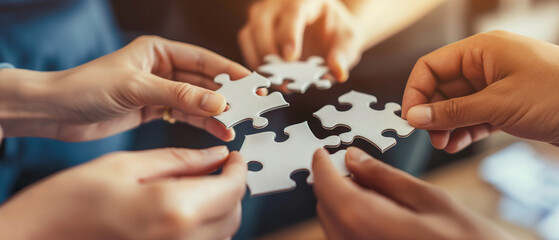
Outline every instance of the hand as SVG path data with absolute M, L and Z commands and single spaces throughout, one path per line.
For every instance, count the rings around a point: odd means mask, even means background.
M 241 216 L 241 200 L 244 195 L 247 168 L 241 156 L 236 152 L 229 154 L 224 146 L 201 150 L 175 149 L 171 148 L 136 152 L 126 152 L 107 155 L 91 162 L 57 174 L 30 187 L 11 199 L 0 208 L 0 231 L 6 239 L 218 239 L 230 238 L 239 227 Z M 223 172 L 219 175 L 203 176 L 219 168 L 223 163 Z
M 226 102 L 223 96 L 212 91 L 220 86 L 213 82 L 213 77 L 221 73 L 227 73 L 234 79 L 242 78 L 250 73 L 247 69 L 212 52 L 192 45 L 172 41 L 156 37 L 148 36 L 139 38 L 120 50 L 73 69 L 59 72 L 38 72 L 15 69 L 4 69 L 0 71 L 0 89 L 7 89 L 6 94 L 2 93 L 0 97 L 0 122 L 4 127 L 6 136 L 29 136 L 53 138 L 66 141 L 84 141 L 98 139 L 131 129 L 143 123 L 162 117 L 165 106 L 172 107 L 171 115 L 178 120 L 206 130 L 224 141 L 228 141 L 234 139 L 234 132 L 210 117 L 222 113 L 226 107 Z M 5 108 L 16 113 L 6 117 L 2 112 Z M 21 94 L 11 88 L 26 91 Z
M 545 42 L 506 32 L 497 31 L 477 35 L 442 48 L 421 58 L 415 65 L 406 87 L 403 100 L 403 116 L 414 127 L 430 130 L 431 141 L 435 147 L 454 153 L 498 130 L 504 131 L 515 136 L 559 144 L 559 106 L 555 103 L 559 102 L 559 81 L 559 47 Z
M 360 30 L 359 23 L 343 3 L 338 0 L 264 0 L 256 2 L 250 7 L 248 21 L 239 33 L 238 38 L 245 60 L 250 68 L 255 69 L 262 64 L 265 56 L 269 54 L 276 54 L 291 62 L 300 59 L 305 60 L 310 56 L 316 55 L 324 58 L 334 77 L 339 81 L 346 81 L 348 76 L 348 70 L 359 61 L 365 43 L 364 37 Z
M 436 188 L 401 171 L 374 159 L 361 150 L 351 147 L 346 154 L 346 164 L 354 179 L 342 177 L 333 166 L 328 153 L 321 149 L 315 153 L 313 161 L 313 171 L 315 179 L 314 191 L 318 201 L 317 206 L 318 216 L 326 234 L 331 239 L 380 239 L 384 240 L 429 239 L 476 239 L 480 240 L 511 239 L 508 235 L 497 228 L 489 222 L 464 208 L 443 192 Z

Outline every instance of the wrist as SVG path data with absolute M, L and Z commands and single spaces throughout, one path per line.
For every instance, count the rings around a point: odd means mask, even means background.
M 0 124 L 3 128 L 5 137 L 14 137 L 27 136 L 46 137 L 48 125 L 57 123 L 57 117 L 53 107 L 55 98 L 53 98 L 52 80 L 56 79 L 58 72 L 42 72 L 19 69 L 0 69 Z

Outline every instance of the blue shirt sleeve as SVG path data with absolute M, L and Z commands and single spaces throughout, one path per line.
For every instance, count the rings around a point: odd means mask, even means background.
M 0 62 L 0 69 L 13 68 L 15 68 L 12 64 L 8 63 L 6 63 Z

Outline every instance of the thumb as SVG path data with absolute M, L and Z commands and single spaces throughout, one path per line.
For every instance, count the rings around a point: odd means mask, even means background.
M 1 125 L 0 127 L 0 147 L 2 145 L 3 141 L 3 130 Z
M 330 70 L 338 82 L 344 82 L 348 80 L 349 74 L 349 70 L 355 63 L 359 62 L 360 58 L 361 51 L 359 49 L 361 45 L 358 42 L 356 38 L 349 38 L 342 34 L 337 34 L 331 45 L 331 49 L 328 54 L 327 61 L 328 66 Z
M 346 156 L 346 164 L 348 168 L 353 175 L 356 182 L 362 186 L 373 190 L 405 206 L 419 211 L 424 210 L 440 208 L 442 203 L 447 200 L 442 195 L 439 190 L 416 178 L 402 171 L 375 159 L 360 149 L 353 147 L 349 147 Z
M 216 170 L 224 163 L 228 156 L 229 152 L 226 146 L 219 146 L 206 149 L 199 149 L 169 148 L 140 151 L 126 153 L 124 161 L 130 161 L 125 164 L 131 165 L 126 168 L 135 173 L 135 176 L 143 181 L 147 181 L 167 177 L 199 175 L 206 175 Z
M 164 105 L 178 110 L 188 115 L 203 117 L 208 117 L 217 115 L 224 111 L 226 104 L 224 96 L 213 91 L 187 83 L 169 80 L 152 74 L 149 74 L 146 78 L 147 87 L 133 90 L 139 90 L 135 92 L 131 92 L 131 95 L 137 97 L 144 105 Z
M 490 104 L 492 99 L 489 99 L 484 92 L 480 92 L 467 96 L 455 98 L 429 104 L 418 105 L 410 108 L 406 115 L 408 121 L 413 127 L 429 130 L 451 130 L 456 128 L 474 125 L 491 121 L 491 116 L 499 109 L 494 104 Z

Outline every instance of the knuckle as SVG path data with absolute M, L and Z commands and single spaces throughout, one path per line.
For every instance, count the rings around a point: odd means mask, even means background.
M 145 94 L 149 88 L 149 81 L 143 73 L 134 71 L 132 72 L 127 72 L 123 78 L 127 80 L 121 82 L 118 87 L 123 90 L 121 95 L 117 95 L 114 98 L 118 106 L 122 107 L 125 110 L 146 104 Z
M 154 229 L 160 229 L 156 232 L 163 232 L 168 236 L 174 236 L 196 224 L 197 214 L 196 209 L 181 205 L 179 206 L 173 202 L 174 197 L 172 194 L 173 190 L 164 185 L 159 184 L 157 185 L 152 185 L 146 192 L 145 198 L 151 199 L 152 201 L 150 205 L 155 211 L 152 216 L 149 226 Z
M 125 172 L 129 170 L 130 169 L 130 165 L 128 161 L 126 160 L 132 159 L 134 158 L 131 152 L 114 152 L 103 156 L 100 160 L 110 165 L 111 165 L 111 170 L 118 172 Z
M 458 105 L 455 99 L 450 99 L 443 103 L 443 111 L 450 121 L 460 121 L 464 119 L 464 110 L 458 107 Z
M 158 36 L 154 35 L 143 35 L 136 38 L 135 38 L 133 42 L 135 42 L 147 44 L 156 42 L 161 40 L 162 38 Z
M 188 169 L 189 167 L 188 159 L 192 159 L 192 154 L 190 151 L 186 151 L 182 149 L 176 148 L 166 148 L 166 152 L 167 150 L 172 157 L 173 155 L 173 159 L 177 161 L 178 168 L 183 169 Z
M 196 68 L 199 73 L 204 73 L 206 69 L 207 65 L 207 60 L 205 56 L 202 52 L 200 52 L 197 57 L 196 62 Z
M 196 94 L 196 88 L 191 85 L 187 83 L 176 83 L 172 88 L 171 92 L 176 96 L 177 106 L 187 106 L 191 104 L 192 102 L 193 97 L 192 96 Z

